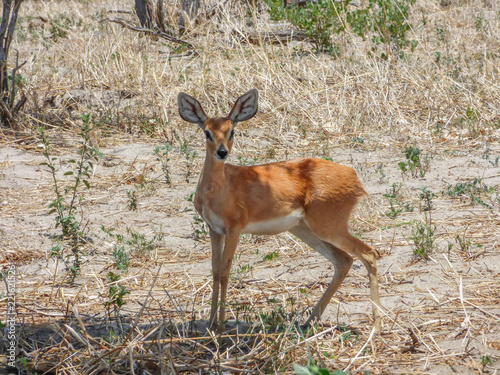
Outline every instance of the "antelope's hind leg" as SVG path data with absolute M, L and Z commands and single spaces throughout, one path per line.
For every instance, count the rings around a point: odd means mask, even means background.
M 306 324 L 308 324 L 315 320 L 319 320 L 326 307 L 330 300 L 345 278 L 352 264 L 353 260 L 352 255 L 357 256 L 367 269 L 369 278 L 374 324 L 376 333 L 380 334 L 382 325 L 381 320 L 381 315 L 379 310 L 381 306 L 380 301 L 376 264 L 377 254 L 373 248 L 350 234 L 346 229 L 335 232 L 326 238 L 321 238 L 311 229 L 305 223 L 290 231 L 294 234 L 323 255 L 331 261 L 335 269 L 335 273 L 331 282 L 327 289 L 314 308 L 312 313 Z
M 331 244 L 320 239 L 303 221 L 299 226 L 298 226 L 289 231 L 298 237 L 308 245 L 330 260 L 334 267 L 335 271 L 333 278 L 325 292 L 315 306 L 305 325 L 309 325 L 313 322 L 318 321 L 326 308 L 331 299 L 342 283 L 346 276 L 353 262 L 353 258 L 343 251 Z

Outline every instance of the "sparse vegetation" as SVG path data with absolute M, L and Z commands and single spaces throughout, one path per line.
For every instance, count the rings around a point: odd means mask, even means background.
M 433 198 L 437 197 L 437 195 L 430 190 L 427 186 L 426 186 L 422 188 L 418 188 L 421 192 L 419 196 L 423 203 L 422 210 L 425 211 L 431 211 L 433 208 L 433 201 L 432 203 Z
M 126 194 L 129 199 L 128 206 L 129 210 L 136 211 L 138 206 L 138 203 L 137 190 L 127 190 Z
M 192 149 L 192 148 L 188 139 L 179 137 L 177 138 L 180 144 L 180 150 L 185 159 L 186 172 L 185 176 L 185 180 L 188 184 L 189 183 L 189 179 L 193 171 L 194 161 L 195 158 L 197 154 L 197 151 Z
M 412 27 L 409 21 L 408 13 L 415 0 L 370 0 L 366 8 L 359 7 L 357 3 L 348 0 L 344 2 L 338 2 L 331 0 L 320 0 L 312 2 L 308 2 L 304 5 L 290 4 L 280 0 L 266 0 L 271 18 L 277 20 L 286 20 L 305 32 L 314 44 L 317 51 L 327 52 L 334 56 L 338 56 L 341 50 L 340 45 L 333 42 L 334 35 L 341 34 L 345 36 L 346 31 L 350 30 L 363 39 L 370 35 L 373 44 L 372 51 L 376 51 L 377 46 L 381 44 L 385 46 L 385 50 L 379 55 L 385 60 L 394 53 L 395 58 L 404 57 L 403 48 L 410 44 L 412 53 L 418 44 L 416 40 L 408 40 L 408 33 Z M 350 2 L 353 6 L 351 11 Z
M 72 159 L 65 161 L 70 165 L 74 165 L 74 169 L 64 171 L 64 176 L 71 176 L 72 180 L 65 188 L 57 175 L 58 168 L 57 163 L 58 158 L 53 156 L 50 142 L 43 128 L 39 128 L 41 140 L 42 153 L 47 161 L 40 164 L 47 167 L 52 178 L 54 192 L 56 197 L 48 206 L 50 210 L 48 215 L 55 214 L 55 228 L 61 227 L 61 235 L 56 245 L 52 247 L 51 254 L 64 262 L 70 274 L 70 283 L 80 274 L 81 260 L 81 250 L 84 239 L 85 229 L 82 224 L 84 220 L 83 212 L 77 217 L 77 211 L 81 206 L 81 202 L 85 199 L 79 188 L 82 183 L 89 189 L 94 167 L 94 162 L 99 161 L 102 155 L 97 148 L 91 147 L 90 142 L 90 133 L 92 129 L 89 115 L 82 115 L 83 124 L 79 134 L 81 147 L 78 151 L 79 159 Z
M 389 202 L 389 211 L 384 214 L 394 220 L 400 213 L 405 212 L 413 212 L 414 208 L 411 202 L 404 202 L 401 198 L 399 192 L 402 187 L 402 183 L 393 183 L 390 189 L 383 195 Z
M 427 260 L 432 253 L 435 249 L 435 232 L 437 227 L 428 222 L 424 222 L 416 221 L 413 226 L 411 230 L 411 236 L 409 237 L 413 243 L 413 253 L 417 259 L 422 259 Z
M 458 198 L 462 202 L 467 201 L 471 204 L 478 204 L 485 207 L 493 208 L 493 205 L 488 203 L 483 200 L 489 198 L 492 194 L 496 193 L 496 189 L 492 187 L 488 187 L 480 178 L 475 178 L 465 182 L 454 185 L 448 185 L 447 189 L 444 194 L 452 198 Z
M 249 158 L 239 155 L 238 157 L 237 155 L 238 165 L 243 166 L 251 166 L 256 165 L 258 159 L 257 157 Z
M 410 172 L 413 177 L 424 177 L 430 167 L 430 157 L 427 155 L 422 155 L 421 150 L 415 147 L 411 146 L 406 146 L 404 152 L 406 159 L 406 161 L 401 162 L 398 164 L 400 169 L 403 173 Z
M 296 375 L 347 375 L 347 373 L 341 370 L 337 370 L 330 372 L 330 370 L 313 365 L 305 366 L 303 366 L 296 364 L 293 365 L 295 372 Z M 370 373 L 368 372 L 364 372 L 368 374 Z
M 194 232 L 195 237 L 197 240 L 204 239 L 207 237 L 208 233 L 208 229 L 204 220 L 199 216 L 195 214 L 192 218 L 193 218 L 193 222 L 192 225 Z
M 112 318 L 111 317 L 111 309 L 113 310 L 115 318 L 121 323 L 120 312 L 121 308 L 125 305 L 126 301 L 124 299 L 125 296 L 130 293 L 125 286 L 119 283 L 121 276 L 112 272 L 108 272 L 107 279 L 110 284 L 108 289 L 108 293 L 107 300 L 104 305 L 108 312 L 108 317 Z
M 126 271 L 129 266 L 129 258 L 131 254 L 138 256 L 150 257 L 152 251 L 160 245 L 164 238 L 161 227 L 152 229 L 153 235 L 152 237 L 139 233 L 135 232 L 128 228 L 125 235 L 118 233 L 115 234 L 115 228 L 108 228 L 104 226 L 101 226 L 101 230 L 108 235 L 108 237 L 114 240 L 113 249 L 113 254 L 118 268 Z
M 170 167 L 169 165 L 170 159 L 169 153 L 172 151 L 173 147 L 168 143 L 166 143 L 165 146 L 160 147 L 160 146 L 155 147 L 153 152 L 154 154 L 157 158 L 156 160 L 160 162 L 162 167 L 162 170 L 165 176 L 165 182 L 169 185 L 171 184 Z

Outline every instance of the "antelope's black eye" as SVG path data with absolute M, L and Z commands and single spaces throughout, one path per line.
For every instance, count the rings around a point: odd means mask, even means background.
M 205 131 L 206 138 L 211 141 L 213 141 L 213 139 L 211 133 L 209 131 Z
M 234 136 L 234 130 L 233 128 L 230 132 L 229 136 L 229 140 L 232 140 Z

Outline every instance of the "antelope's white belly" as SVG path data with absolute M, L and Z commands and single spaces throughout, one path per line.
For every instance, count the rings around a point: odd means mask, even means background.
M 249 223 L 243 230 L 242 233 L 256 234 L 265 235 L 272 235 L 284 232 L 289 230 L 294 227 L 298 225 L 304 214 L 303 210 L 299 209 L 292 212 L 288 215 L 263 221 Z

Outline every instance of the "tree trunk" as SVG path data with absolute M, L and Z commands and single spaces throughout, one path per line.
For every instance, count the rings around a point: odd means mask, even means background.
M 18 103 L 14 106 L 14 101 L 18 84 L 16 77 L 17 70 L 24 64 L 19 65 L 17 58 L 15 67 L 13 68 L 9 84 L 8 66 L 7 65 L 9 54 L 10 45 L 12 40 L 20 6 L 23 0 L 3 0 L 3 8 L 2 19 L 0 25 L 0 124 L 5 125 L 12 124 L 13 117 L 22 106 L 26 100 L 24 94 Z
M 153 4 L 151 0 L 135 0 L 135 4 L 136 12 L 140 22 L 141 26 L 152 29 L 156 25 L 153 8 Z
M 179 28 L 181 35 L 184 33 L 186 24 L 186 19 L 193 19 L 198 13 L 200 5 L 200 0 L 181 0 L 181 8 L 179 20 Z

